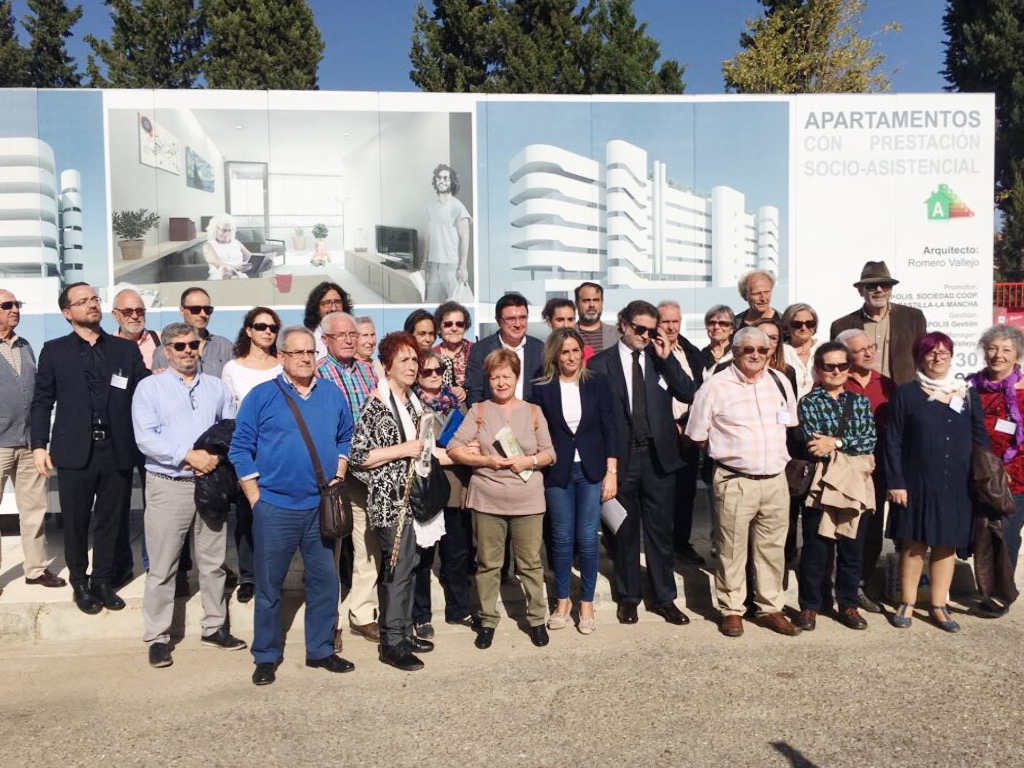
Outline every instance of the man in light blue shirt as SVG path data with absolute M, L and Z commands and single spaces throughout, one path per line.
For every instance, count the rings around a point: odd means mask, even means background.
M 175 579 L 185 535 L 193 528 L 201 594 L 205 616 L 202 623 L 202 644 L 225 650 L 242 650 L 247 644 L 229 634 L 226 624 L 226 602 L 224 594 L 227 525 L 210 526 L 197 512 L 195 501 L 195 476 L 212 472 L 218 466 L 219 456 L 193 448 L 198 438 L 214 424 L 235 416 L 234 396 L 219 378 L 198 372 L 200 342 L 193 328 L 183 323 L 172 323 L 162 331 L 162 351 L 168 362 L 168 369 L 144 380 L 147 386 L 137 389 L 131 406 L 136 443 L 144 455 L 147 480 L 147 505 L 143 522 L 150 562 L 143 601 L 144 641 L 149 644 L 149 660 L 152 667 L 171 666 L 169 635 L 174 609 Z

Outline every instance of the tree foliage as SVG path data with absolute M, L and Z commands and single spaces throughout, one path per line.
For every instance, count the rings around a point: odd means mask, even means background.
M 77 87 L 81 85 L 81 77 L 74 59 L 66 50 L 66 39 L 73 35 L 72 28 L 82 17 L 82 6 L 69 8 L 63 0 L 26 0 L 30 13 L 22 21 L 30 37 L 28 52 L 29 82 L 33 88 L 60 88 Z
M 317 88 L 317 70 L 323 55 L 324 44 L 311 10 L 305 0 L 199 0 L 208 35 L 203 52 L 203 71 L 208 87 L 227 89 L 261 89 L 308 90 Z
M 734 58 L 723 62 L 723 74 L 728 91 L 744 93 L 850 93 L 885 91 L 890 85 L 888 74 L 880 70 L 885 55 L 875 50 L 872 37 L 859 33 L 866 0 L 761 0 L 766 7 L 765 15 L 747 21 L 745 30 L 740 37 L 741 50 Z M 899 26 L 889 23 L 880 32 L 896 31 Z
M 89 34 L 84 38 L 94 52 L 88 56 L 87 72 L 91 86 L 97 87 L 136 88 L 188 88 L 194 85 L 201 69 L 200 55 L 204 32 L 195 0 L 104 0 L 112 16 L 112 32 L 109 40 L 103 40 Z M 102 73 L 97 58 L 105 66 Z
M 23 87 L 29 85 L 28 62 L 28 52 L 18 41 L 16 31 L 16 24 L 11 0 L 0 0 L 0 87 Z
M 995 199 L 1002 216 L 1002 234 L 997 244 L 995 256 L 997 274 L 1005 279 L 1024 280 L 1024 0 L 948 0 L 942 24 L 947 35 L 944 75 L 953 88 L 962 92 L 994 92 L 996 104 L 996 176 Z
M 416 11 L 410 56 L 412 81 L 424 91 L 587 94 L 636 93 L 682 93 L 683 67 L 671 59 L 657 66 L 661 46 L 647 34 L 646 24 L 638 23 L 630 0 L 589 0 L 581 4 L 575 0 L 433 0 L 433 13 L 429 13 L 421 1 Z

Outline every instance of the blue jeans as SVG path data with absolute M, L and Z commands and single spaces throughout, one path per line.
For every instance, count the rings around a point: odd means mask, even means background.
M 577 548 L 582 586 L 581 601 L 593 602 L 599 561 L 598 540 L 601 500 L 601 483 L 588 481 L 579 462 L 575 462 L 569 483 L 565 488 L 549 487 L 545 491 L 552 541 L 553 565 L 556 599 L 567 599 L 569 595 L 574 541 Z
M 313 660 L 325 658 L 334 654 L 333 642 L 339 596 L 339 584 L 334 564 L 334 544 L 320 536 L 319 509 L 293 510 L 279 508 L 260 499 L 253 509 L 255 592 L 254 634 L 251 650 L 255 663 L 278 663 L 283 657 L 283 639 L 281 595 L 284 580 L 296 549 L 300 550 L 305 570 L 305 632 L 306 658 Z

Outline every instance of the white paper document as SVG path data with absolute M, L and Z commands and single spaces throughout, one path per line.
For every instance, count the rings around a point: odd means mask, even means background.
M 627 516 L 627 511 L 615 497 L 603 503 L 601 509 L 601 518 L 605 525 L 615 534 Z

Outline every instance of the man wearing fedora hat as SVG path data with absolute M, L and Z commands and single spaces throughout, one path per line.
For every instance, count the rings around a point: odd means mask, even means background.
M 900 282 L 892 277 L 884 261 L 869 261 L 863 267 L 860 280 L 853 284 L 864 300 L 864 306 L 832 323 L 830 334 L 832 341 L 843 331 L 851 329 L 864 330 L 877 349 L 876 364 L 880 373 L 891 378 L 898 385 L 913 380 L 916 374 L 912 351 L 915 340 L 926 333 L 926 320 L 923 313 L 915 308 L 891 302 L 892 287 Z

